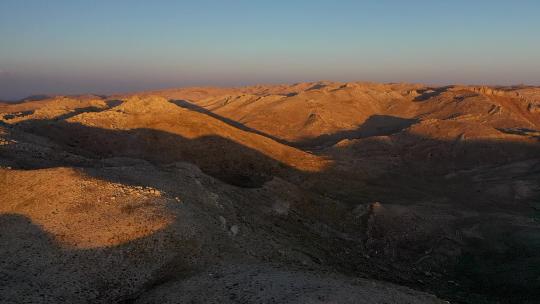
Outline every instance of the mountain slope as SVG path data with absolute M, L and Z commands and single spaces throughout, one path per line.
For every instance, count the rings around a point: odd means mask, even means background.
M 0 234 L 1 260 L 8 261 L 0 272 L 10 283 L 0 290 L 1 297 L 13 301 L 125 302 L 144 303 L 185 300 L 259 303 L 273 300 L 288 303 L 315 301 L 386 303 L 439 303 L 435 297 L 379 281 L 388 281 L 457 302 L 533 303 L 538 297 L 540 269 L 533 267 L 540 263 L 540 228 L 537 203 L 540 196 L 540 98 L 540 89 L 532 87 L 427 86 L 416 84 L 390 84 L 315 82 L 298 84 L 236 88 L 184 88 L 105 97 L 97 96 L 48 97 L 42 100 L 0 105 L 0 224 L 8 234 Z M 49 286 L 40 293 L 35 286 Z

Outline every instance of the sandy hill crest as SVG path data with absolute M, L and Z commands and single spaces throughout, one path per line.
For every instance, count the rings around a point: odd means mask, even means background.
M 160 113 L 169 112 L 174 112 L 178 111 L 178 107 L 171 103 L 165 98 L 160 96 L 151 96 L 145 97 L 133 96 L 120 103 L 121 104 L 117 106 L 113 109 L 120 111 L 130 114 L 138 114 L 155 112 L 156 114 Z

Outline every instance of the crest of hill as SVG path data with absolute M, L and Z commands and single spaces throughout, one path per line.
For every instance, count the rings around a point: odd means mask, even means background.
M 171 103 L 166 99 L 164 97 L 151 95 L 143 97 L 141 96 L 133 96 L 128 98 L 114 109 L 128 113 L 137 113 L 162 112 L 174 112 L 178 110 L 177 106 Z
M 269 170 L 279 170 L 279 164 L 305 171 L 319 171 L 326 165 L 325 161 L 318 157 L 275 141 L 270 138 L 240 129 L 208 115 L 180 107 L 162 97 L 156 96 L 132 96 L 118 106 L 99 112 L 86 112 L 67 119 L 67 123 L 74 123 L 83 127 L 72 135 L 78 138 L 100 138 L 99 134 L 83 134 L 98 129 L 107 131 L 102 139 L 107 142 L 102 145 L 78 139 L 86 149 L 104 153 L 101 149 L 106 146 L 110 146 L 107 150 L 114 154 L 123 154 L 161 162 L 173 162 L 188 158 L 203 168 L 218 168 L 226 164 L 233 168 L 239 164 L 252 162 L 254 167 L 262 172 Z M 138 146 L 134 148 L 131 138 L 127 133 L 138 134 Z M 106 134 L 120 137 L 126 140 L 112 141 Z
M 135 95 L 144 96 L 156 95 L 164 97 L 168 99 L 184 99 L 192 101 L 199 101 L 204 99 L 216 97 L 220 96 L 250 94 L 248 95 L 265 96 L 272 95 L 287 96 L 297 94 L 305 91 L 318 90 L 323 90 L 327 91 L 337 89 L 341 87 L 368 87 L 382 89 L 391 89 L 396 90 L 416 88 L 420 88 L 424 85 L 401 83 L 387 84 L 364 82 L 351 82 L 347 83 L 327 81 L 319 81 L 315 82 L 306 82 L 291 84 L 285 84 L 257 85 L 241 87 L 199 87 L 175 88 L 140 92 L 129 94 L 119 95 L 115 96 L 119 98 L 124 98 Z
M 223 88 L 201 87 L 173 89 L 136 93 L 124 96 L 114 96 L 125 101 L 115 107 L 115 111 L 120 111 L 132 114 L 157 113 L 164 118 L 188 109 L 187 116 L 197 115 L 197 119 L 204 120 L 211 117 L 222 125 L 241 129 L 251 134 L 256 133 L 281 142 L 296 145 L 315 145 L 335 143 L 343 139 L 353 139 L 361 134 L 382 134 L 380 129 L 387 122 L 393 124 L 400 119 L 404 122 L 420 121 L 425 119 L 456 120 L 462 122 L 463 130 L 472 129 L 479 123 L 489 126 L 494 134 L 498 133 L 497 129 L 512 128 L 539 129 L 540 89 L 526 86 L 504 87 L 470 86 L 459 85 L 439 87 L 431 87 L 420 84 L 351 82 L 347 83 L 324 81 L 284 85 L 259 85 L 236 88 Z M 102 96 L 88 95 L 67 97 L 60 96 L 16 104 L 0 104 L 0 111 L 9 114 L 13 122 L 33 118 L 54 118 L 70 113 L 101 111 L 113 106 Z
M 487 124 L 495 135 L 499 132 L 495 129 L 514 127 L 535 129 L 539 127 L 540 102 L 535 99 L 540 89 L 532 87 L 496 87 L 459 85 L 438 87 L 431 87 L 420 84 L 392 83 L 388 84 L 357 82 L 345 83 L 322 81 L 289 85 L 255 86 L 223 90 L 208 89 L 196 96 L 191 94 L 199 91 L 192 89 L 184 89 L 153 92 L 171 99 L 180 99 L 202 112 L 209 112 L 226 120 L 234 121 L 250 129 L 257 130 L 274 138 L 293 144 L 319 145 L 327 141 L 336 142 L 344 138 L 332 138 L 341 133 L 348 133 L 354 137 L 360 132 L 364 134 L 377 134 L 386 116 L 391 123 L 399 119 L 408 121 L 428 119 L 459 120 L 463 122 L 464 129 L 475 129 L 475 123 Z
M 12 104 L 13 103 L 0 104 L 0 113 L 7 113 L 0 118 L 3 120 L 8 120 L 12 123 L 25 120 L 34 119 L 52 119 L 64 116 L 65 115 L 73 115 L 87 111 L 96 111 L 108 108 L 107 102 L 99 96 L 87 95 L 85 96 L 71 97 L 61 96 L 57 96 L 37 101 L 31 101 Z

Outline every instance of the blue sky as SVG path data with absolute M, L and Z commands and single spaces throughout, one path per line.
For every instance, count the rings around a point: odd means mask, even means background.
M 16 99 L 32 94 L 55 93 L 106 93 L 198 85 L 242 85 L 258 83 L 279 83 L 320 80 L 357 80 L 391 82 L 422 82 L 432 84 L 464 83 L 509 84 L 524 83 L 540 85 L 540 1 L 517 0 L 513 1 L 482 0 L 470 1 L 389 1 L 324 1 L 312 0 L 266 1 L 204 0 L 200 1 L 74 0 L 0 0 L 0 99 Z

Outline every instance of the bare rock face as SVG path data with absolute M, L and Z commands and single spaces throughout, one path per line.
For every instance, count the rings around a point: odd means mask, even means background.
M 171 103 L 166 99 L 162 97 L 156 96 L 151 96 L 142 98 L 137 96 L 134 96 L 129 98 L 122 102 L 119 106 L 115 107 L 115 110 L 130 114 L 158 113 L 165 113 L 169 111 L 177 111 L 178 109 L 175 105 Z
M 232 88 L 189 88 L 137 93 L 107 98 L 96 96 L 47 97 L 16 104 L 0 104 L 0 297 L 5 303 L 157 303 L 444 303 L 443 299 L 461 303 L 534 303 L 540 296 L 540 268 L 540 205 L 540 142 L 539 89 L 534 87 L 490 87 L 460 86 L 432 87 L 416 84 L 393 84 L 317 82 L 285 85 Z
M 530 102 L 527 108 L 530 113 L 532 113 L 536 114 L 540 113 L 540 103 L 536 102 Z
M 473 91 L 476 92 L 486 95 L 491 96 L 503 96 L 507 93 L 505 91 L 493 88 L 482 86 L 484 87 L 477 87 L 473 88 Z

